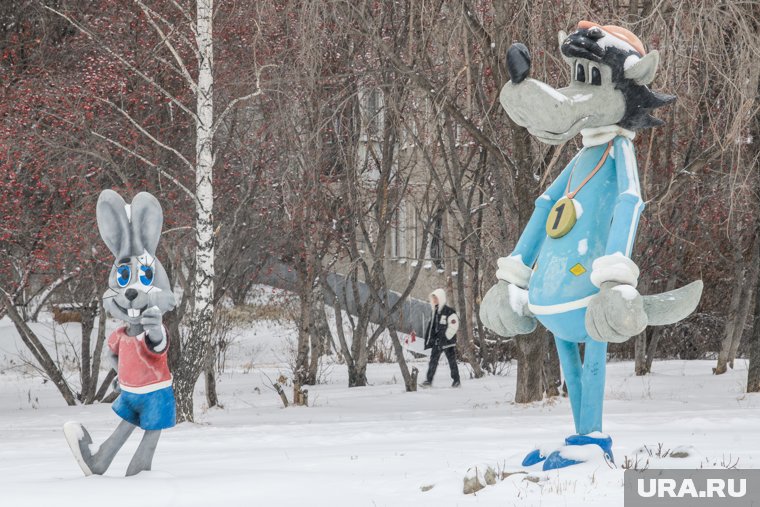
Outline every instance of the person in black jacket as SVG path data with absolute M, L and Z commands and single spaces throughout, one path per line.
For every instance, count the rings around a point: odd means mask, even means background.
M 430 295 L 430 302 L 432 310 L 432 318 L 426 329 L 425 336 L 425 349 L 432 349 L 429 366 L 425 381 L 421 386 L 426 387 L 431 386 L 442 351 L 446 355 L 449 365 L 453 382 L 451 387 L 460 387 L 460 380 L 456 357 L 456 335 L 459 325 L 459 318 L 453 309 L 446 305 L 446 294 L 444 289 L 436 289 Z

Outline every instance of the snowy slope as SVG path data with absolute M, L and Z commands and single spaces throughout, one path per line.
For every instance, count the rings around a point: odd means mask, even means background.
M 433 389 L 405 394 L 396 364 L 370 365 L 370 387 L 347 389 L 345 367 L 337 363 L 326 367 L 326 383 L 310 388 L 311 407 L 282 408 L 267 379 L 287 372 L 287 342 L 294 336 L 291 328 L 267 323 L 240 333 L 219 386 L 223 409 L 204 410 L 200 384 L 196 424 L 184 424 L 163 433 L 152 471 L 129 479 L 122 477 L 139 438 L 137 434 L 126 444 L 106 476 L 83 478 L 63 438 L 61 427 L 68 419 L 84 422 L 98 443 L 107 436 L 119 421 L 107 405 L 66 407 L 53 387 L 11 366 L 18 349 L 15 334 L 7 320 L 1 320 L 0 333 L 0 504 L 12 506 L 173 506 L 218 505 L 443 506 L 468 505 L 529 506 L 622 505 L 622 471 L 599 462 L 550 473 L 533 473 L 533 483 L 520 473 L 470 496 L 462 495 L 462 480 L 470 467 L 481 464 L 516 471 L 522 456 L 535 445 L 558 442 L 573 431 L 567 398 L 525 406 L 513 404 L 514 368 L 505 376 L 463 381 L 462 389 L 450 389 L 443 364 Z M 639 455 L 652 466 L 680 468 L 717 467 L 738 461 L 738 468 L 760 467 L 760 396 L 743 394 L 747 366 L 739 360 L 738 369 L 720 377 L 711 376 L 711 362 L 656 361 L 653 374 L 643 378 L 633 376 L 630 362 L 609 365 L 605 430 L 613 436 L 618 466 L 644 445 L 656 451 L 660 442 L 666 450 L 692 445 L 691 457 L 681 459 Z

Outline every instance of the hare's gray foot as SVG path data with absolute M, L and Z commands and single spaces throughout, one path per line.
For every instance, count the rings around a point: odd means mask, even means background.
M 147 471 L 151 470 L 152 461 L 157 445 L 160 436 L 161 430 L 146 430 L 137 450 L 128 467 L 126 475 L 131 476 L 135 475 L 143 471 Z
M 86 477 L 93 474 L 92 467 L 92 456 L 90 448 L 92 440 L 86 429 L 79 422 L 68 422 L 64 424 L 64 435 L 74 456 L 76 461 L 82 470 Z
M 108 469 L 116 454 L 134 430 L 135 426 L 122 420 L 113 433 L 100 447 L 97 451 L 93 453 L 91 437 L 85 428 L 80 423 L 69 422 L 64 425 L 64 434 L 78 464 L 86 476 L 93 475 L 102 475 Z

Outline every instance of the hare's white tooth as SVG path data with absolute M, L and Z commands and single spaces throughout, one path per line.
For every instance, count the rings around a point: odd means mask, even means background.
M 137 317 L 139 314 L 139 310 L 130 308 L 130 309 L 127 310 L 129 318 L 130 317 Z

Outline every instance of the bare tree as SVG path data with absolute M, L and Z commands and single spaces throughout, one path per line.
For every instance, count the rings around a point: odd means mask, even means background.
M 126 108 L 108 99 L 103 99 L 149 142 L 177 159 L 180 166 L 192 173 L 195 179 L 191 185 L 183 183 L 183 178 L 172 175 L 156 163 L 113 137 L 97 132 L 91 133 L 135 158 L 174 184 L 194 204 L 193 278 L 184 297 L 189 299 L 187 329 L 180 344 L 181 352 L 172 366 L 177 397 L 177 414 L 180 421 L 193 421 L 193 390 L 199 376 L 206 366 L 210 352 L 215 299 L 214 287 L 215 267 L 216 224 L 214 218 L 214 190 L 215 136 L 221 124 L 239 103 L 253 99 L 261 94 L 260 77 L 261 68 L 257 70 L 253 89 L 229 101 L 220 113 L 214 113 L 215 80 L 213 20 L 215 13 L 213 0 L 196 0 L 194 13 L 177 2 L 173 2 L 174 11 L 169 15 L 162 14 L 140 0 L 133 1 L 159 41 L 153 58 L 180 76 L 190 94 L 172 92 L 114 48 L 103 42 L 102 37 L 69 14 L 48 5 L 44 7 L 63 18 L 100 45 L 101 49 L 128 72 L 140 78 L 144 83 L 162 96 L 192 121 L 195 144 L 194 157 L 187 157 L 176 147 L 162 140 L 141 122 Z M 194 104 L 184 99 L 184 94 L 194 98 Z M 194 59 L 194 67 L 191 73 L 190 57 Z M 174 272 L 188 267 L 179 265 Z

